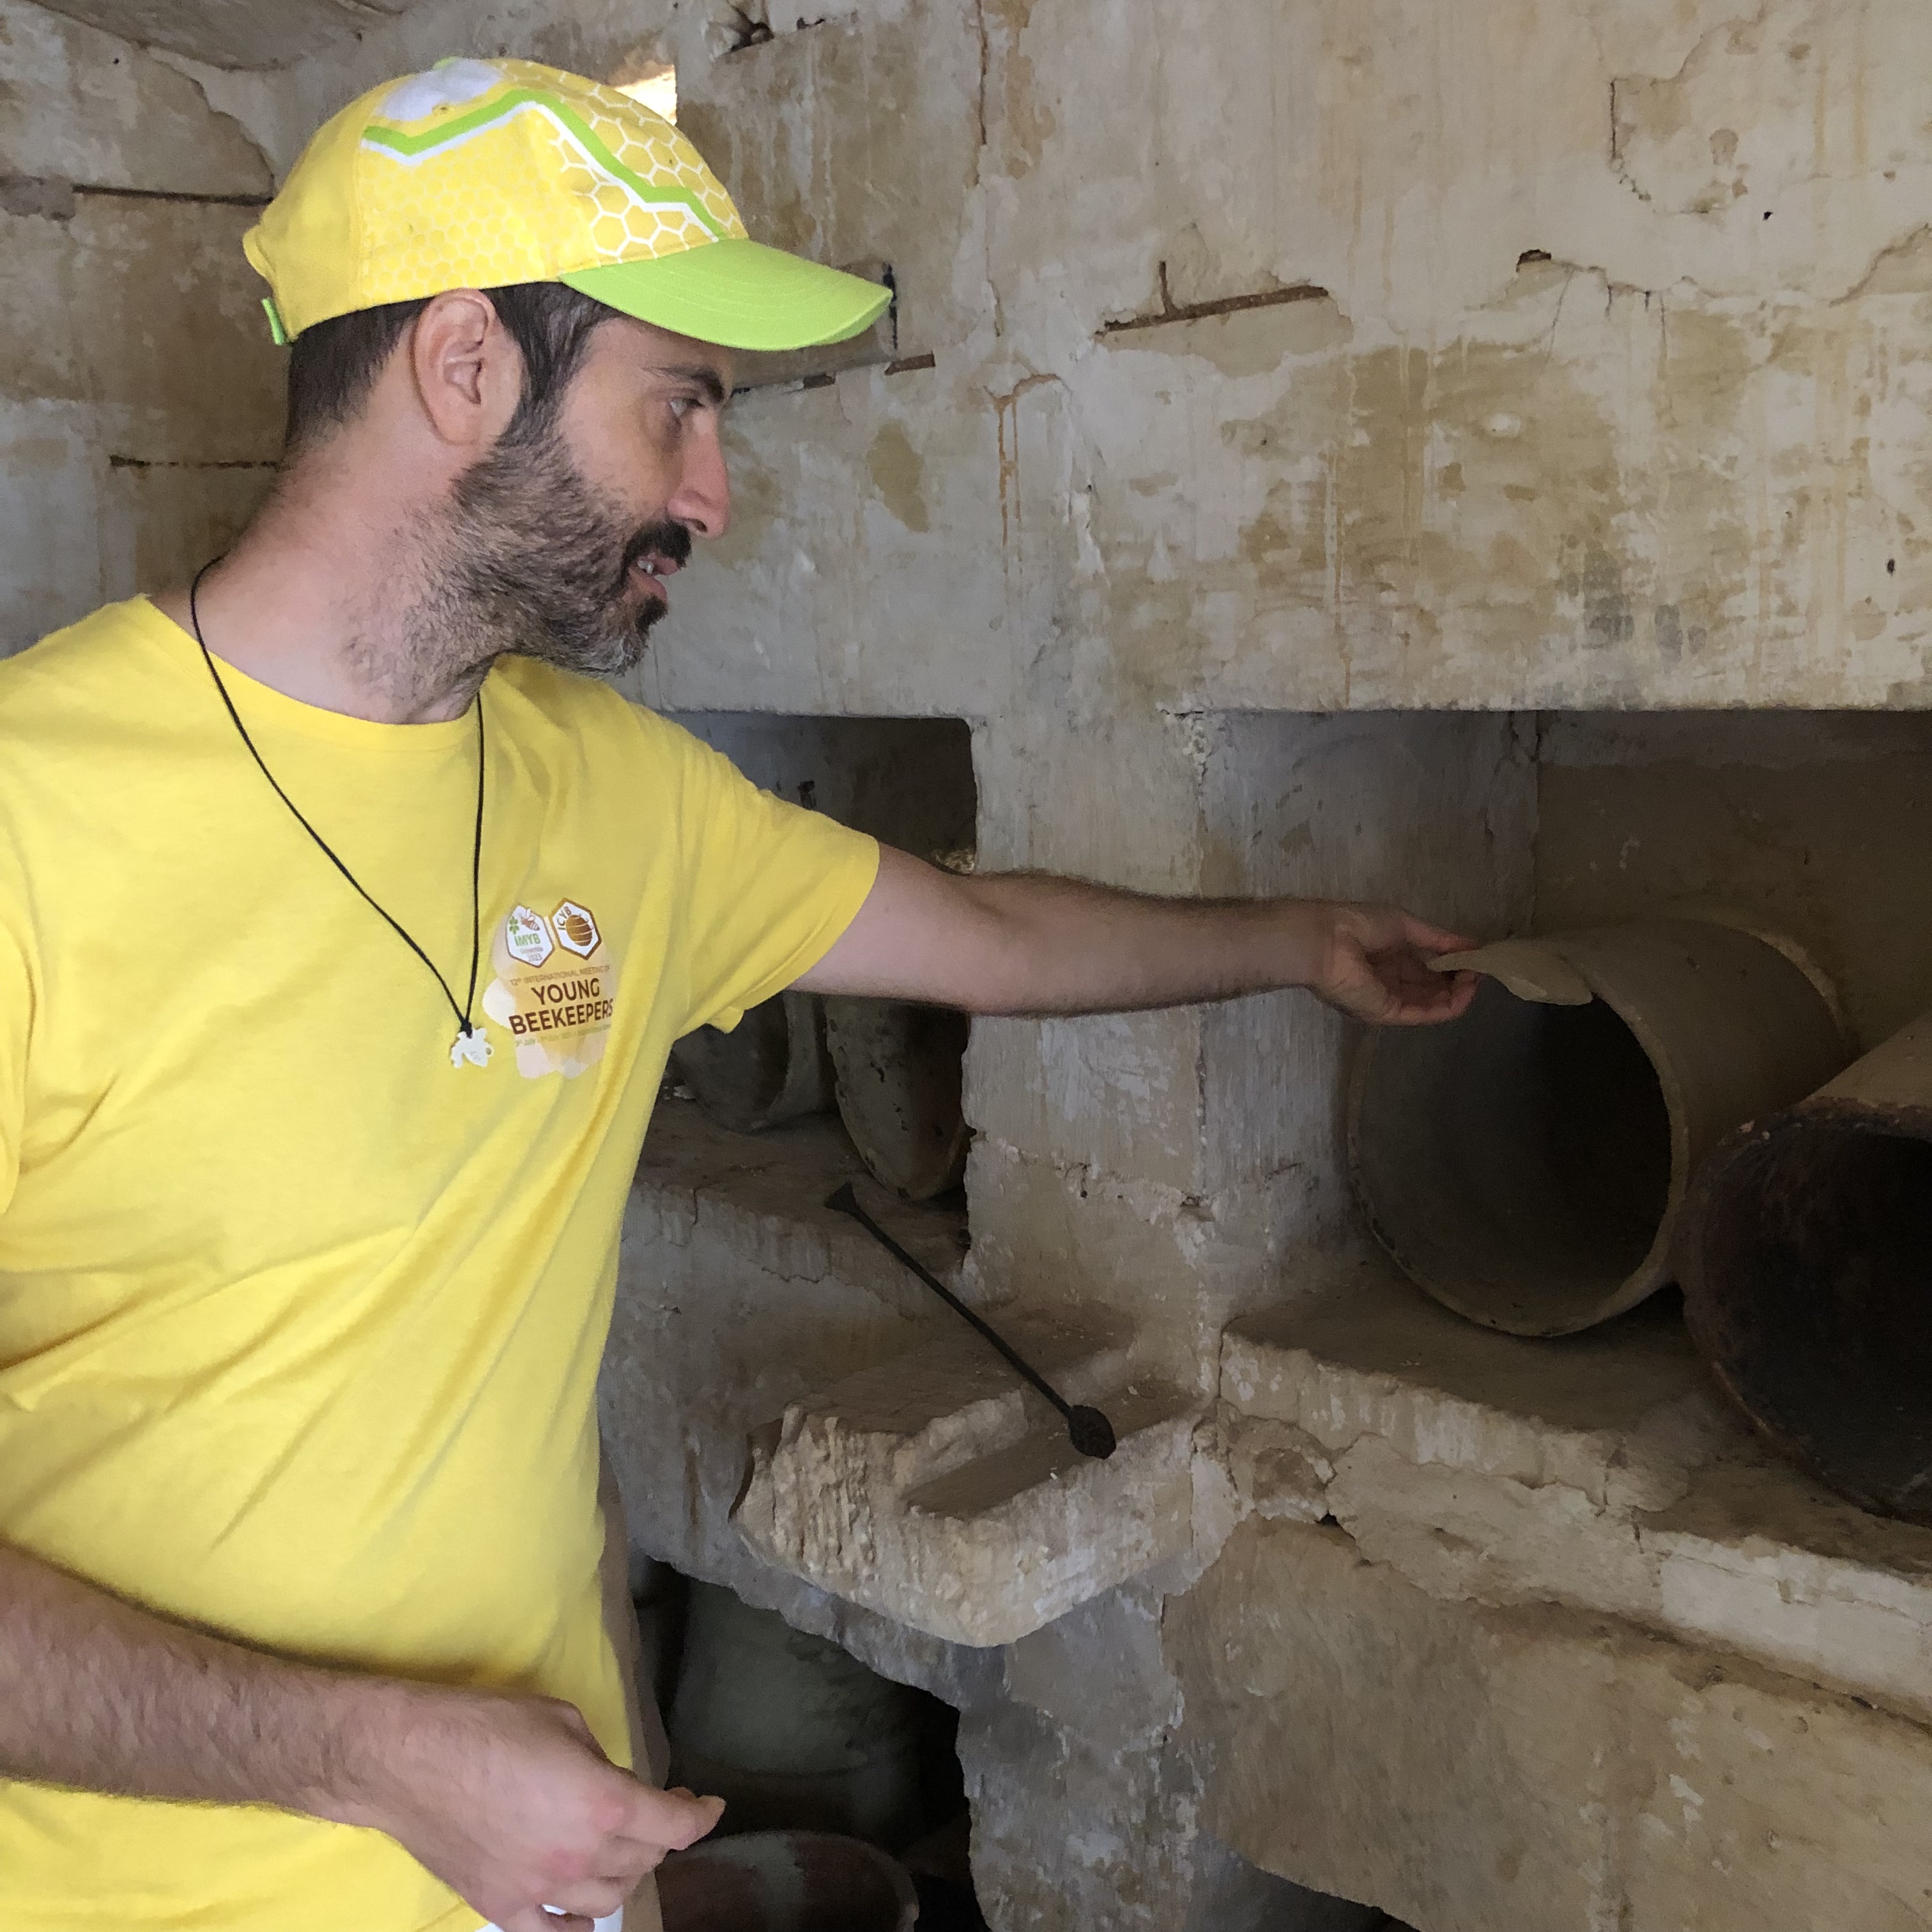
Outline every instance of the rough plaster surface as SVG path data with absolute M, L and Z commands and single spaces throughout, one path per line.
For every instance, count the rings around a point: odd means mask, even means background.
M 371 21 L 404 10 L 410 0 L 46 0 L 50 10 L 136 43 L 160 48 L 226 68 L 279 67 L 338 39 L 348 38 Z
M 1712 1652 L 1658 1641 L 1618 1621 L 1547 1606 L 1490 1610 L 1441 1603 L 1364 1556 L 1341 1531 L 1291 1522 L 1252 1522 L 1238 1532 L 1201 1586 L 1168 1608 L 1163 1636 L 1186 1703 L 1180 1743 L 1202 1767 L 1204 1820 L 1213 1832 L 1262 1865 L 1326 1890 L 1349 1886 L 1428 1932 L 1494 1932 L 1496 1928 L 1699 1927 L 1704 1932 L 1762 1932 L 1768 1926 L 1914 1928 L 1932 1924 L 1932 1875 L 1917 1821 L 1932 1795 L 1932 1738 L 1922 1726 Z
M 176 582 L 232 540 L 267 488 L 279 439 L 281 371 L 258 304 L 260 288 L 240 254 L 240 237 L 272 181 L 263 155 L 231 118 L 213 111 L 194 82 L 137 47 L 19 0 L 0 0 L 0 653 L 19 648 L 106 600 Z
M 900 274 L 900 347 L 936 357 L 927 371 L 848 371 L 830 388 L 760 394 L 740 412 L 738 568 L 691 580 L 652 676 L 666 704 L 739 706 L 752 677 L 776 708 L 945 708 L 983 716 L 1022 700 L 1072 719 L 1166 707 L 1912 704 L 1923 676 L 1927 379 L 1920 340 L 1931 283 L 1932 166 L 1921 88 L 1928 24 L 1910 0 L 1742 8 L 1721 0 L 1511 0 L 1450 16 L 1406 0 L 1223 8 L 1210 34 L 1169 0 L 1094 11 L 1070 0 L 881 1 L 728 54 L 709 10 L 620 10 L 600 0 L 430 0 L 272 76 L 208 74 L 205 83 L 284 166 L 308 127 L 356 88 L 442 52 L 524 49 L 612 71 L 646 44 L 678 61 L 683 116 L 765 236 L 836 260 L 887 260 Z M 931 643 L 917 676 L 900 641 L 914 613 Z M 1296 298 L 1203 316 L 1201 307 L 1275 294 Z

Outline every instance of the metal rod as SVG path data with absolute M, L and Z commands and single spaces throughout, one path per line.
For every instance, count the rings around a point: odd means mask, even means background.
M 834 1192 L 824 1204 L 826 1208 L 855 1220 L 880 1244 L 988 1342 L 1025 1381 L 1050 1402 L 1066 1420 L 1072 1444 L 1083 1454 L 1102 1460 L 1112 1454 L 1117 1443 L 1112 1425 L 1099 1410 L 1068 1402 L 1000 1334 L 952 1292 L 892 1236 L 862 1207 L 849 1180 Z

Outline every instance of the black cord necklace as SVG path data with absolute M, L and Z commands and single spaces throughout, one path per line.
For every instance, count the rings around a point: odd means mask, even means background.
M 190 615 L 195 638 L 222 701 L 246 748 L 281 802 L 332 865 L 431 973 L 449 1004 L 459 1029 L 449 1053 L 452 1066 L 488 1064 L 493 1051 L 487 1036 L 478 1030 L 472 1018 L 480 956 L 480 871 L 485 797 L 485 742 L 481 687 L 476 694 L 478 776 L 472 874 L 472 954 L 466 999 L 459 1007 L 448 982 L 415 938 L 372 896 L 292 801 L 273 775 L 245 728 L 203 638 L 198 610 L 198 592 L 202 581 L 218 558 L 204 566 L 192 581 L 190 594 Z

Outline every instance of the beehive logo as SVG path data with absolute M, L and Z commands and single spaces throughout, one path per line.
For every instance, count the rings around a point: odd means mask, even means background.
M 593 916 L 588 909 L 567 899 L 561 903 L 553 914 L 550 922 L 558 941 L 568 951 L 586 958 L 597 948 L 601 938 Z
M 506 921 L 505 940 L 508 950 L 513 957 L 527 965 L 538 968 L 550 958 L 555 949 L 548 922 L 526 905 L 518 904 Z

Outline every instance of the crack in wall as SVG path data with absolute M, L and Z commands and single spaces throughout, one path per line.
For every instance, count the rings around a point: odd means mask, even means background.
M 1301 284 L 1188 304 L 1175 304 L 1168 285 L 1168 262 L 1164 260 L 1158 264 L 1156 280 L 1160 304 L 1158 310 L 1102 323 L 1097 333 L 1101 338 L 1174 323 L 1304 302 L 1333 299 L 1329 290 L 1312 284 Z
M 192 206 L 226 206 L 257 209 L 267 206 L 273 196 L 266 194 L 212 194 L 76 182 L 71 188 L 76 196 L 142 201 Z
M 266 194 L 208 193 L 70 181 L 56 177 L 10 175 L 0 176 L 0 212 L 17 217 L 45 219 L 63 224 L 74 219 L 82 200 L 125 200 L 195 206 L 233 207 L 256 209 L 266 206 L 271 197 Z
M 274 459 L 202 460 L 188 459 L 146 459 L 112 452 L 106 459 L 110 470 L 182 470 L 200 472 L 220 471 L 274 470 L 280 466 Z

